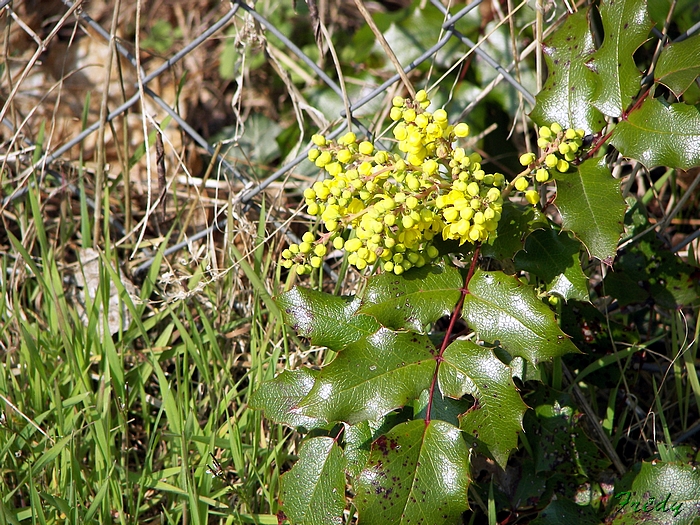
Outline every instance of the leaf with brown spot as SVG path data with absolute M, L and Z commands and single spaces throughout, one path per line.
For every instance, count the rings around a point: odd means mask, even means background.
M 536 97 L 536 104 L 530 116 L 536 123 L 542 126 L 556 122 L 564 127 L 581 128 L 588 133 L 593 133 L 601 130 L 605 123 L 603 116 L 590 102 L 595 84 L 595 75 L 586 67 L 585 63 L 595 50 L 592 37 L 587 20 L 588 9 L 582 9 L 568 17 L 562 26 L 545 41 L 543 47 L 544 55 L 549 73 L 545 84 Z
M 385 435 L 379 437 L 372 445 L 368 463 L 357 479 L 355 503 L 358 510 L 359 522 L 365 524 L 427 525 L 460 524 L 462 513 L 468 508 L 467 491 L 469 484 L 469 452 L 460 430 L 449 423 L 433 420 L 428 424 L 423 420 L 413 420 L 396 426 Z
M 593 105 L 603 113 L 612 117 L 619 117 L 632 103 L 639 92 L 642 76 L 634 61 L 634 53 L 647 39 L 654 24 L 647 13 L 646 0 L 601 0 L 600 12 L 604 33 L 602 46 L 596 51 L 588 65 L 594 74 L 595 89 L 592 100 Z

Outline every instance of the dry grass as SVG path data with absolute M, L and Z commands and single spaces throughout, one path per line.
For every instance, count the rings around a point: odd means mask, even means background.
M 314 175 L 298 167 L 247 204 L 240 201 L 242 193 L 288 159 L 273 155 L 262 161 L 245 155 L 268 140 L 263 133 L 251 147 L 235 140 L 262 115 L 285 130 L 303 128 L 288 150 L 296 154 L 308 140 L 307 130 L 328 127 L 332 123 L 296 86 L 322 84 L 248 17 L 237 16 L 145 86 L 139 82 L 227 14 L 231 3 L 208 0 L 120 1 L 113 41 L 138 58 L 143 75 L 78 15 L 85 13 L 109 32 L 118 0 L 86 0 L 72 9 L 59 0 L 14 0 L 0 12 L 2 39 L 0 73 L 0 360 L 0 525 L 34 517 L 39 523 L 257 522 L 276 523 L 278 477 L 296 453 L 295 434 L 267 422 L 246 406 L 253 387 L 283 367 L 322 363 L 323 353 L 303 350 L 286 329 L 270 296 L 292 282 L 275 264 L 288 232 L 302 234 L 307 223 L 297 209 L 300 190 Z M 224 136 L 236 152 L 227 158 L 246 178 L 239 180 L 208 152 L 145 91 L 151 90 L 211 145 Z M 320 2 L 332 40 L 362 28 L 362 16 L 343 0 Z M 637 173 L 633 191 L 661 204 L 649 206 L 660 218 L 678 197 L 670 178 L 652 192 L 652 181 Z M 394 72 L 390 69 L 355 63 L 356 73 L 347 83 L 359 92 L 374 86 Z M 496 145 L 514 126 L 513 142 L 523 145 L 528 139 L 522 107 L 515 107 L 511 122 L 498 122 Z M 666 230 L 675 243 L 685 236 L 693 219 L 686 217 Z M 481 8 L 481 30 L 503 14 L 485 2 Z M 103 117 L 140 92 L 145 96 L 107 123 Z M 260 1 L 256 8 L 271 16 L 291 2 Z M 406 6 L 406 2 L 367 2 L 373 13 Z M 51 155 L 95 123 L 98 129 L 55 157 Z M 482 153 L 487 160 L 508 163 L 498 146 Z M 700 258 L 697 239 L 682 252 L 693 261 Z M 470 57 L 453 74 L 457 85 L 469 71 Z M 523 40 L 520 52 L 525 60 L 536 46 Z M 352 290 L 360 279 L 354 273 L 341 283 Z M 310 29 L 301 39 L 313 49 L 316 43 Z M 413 81 L 434 74 L 432 69 L 412 73 Z M 497 85 L 486 84 L 476 98 L 486 97 Z M 685 188 L 694 178 L 684 173 L 677 184 Z M 246 58 L 232 67 L 232 57 Z M 686 206 L 697 206 L 697 194 Z

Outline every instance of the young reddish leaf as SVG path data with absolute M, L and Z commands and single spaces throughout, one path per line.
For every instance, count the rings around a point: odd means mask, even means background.
M 409 271 L 399 277 L 391 273 L 383 273 L 369 279 L 363 298 L 363 304 L 357 312 L 375 317 L 383 326 L 396 330 L 404 329 L 422 332 L 426 325 L 451 312 L 459 299 L 463 279 L 458 270 L 452 266 L 432 265 Z
M 557 325 L 552 311 L 537 298 L 533 287 L 524 284 L 515 278 L 500 272 L 487 272 L 477 269 L 468 286 L 469 292 L 465 298 L 463 309 L 463 317 L 476 332 L 481 340 L 493 342 L 500 341 L 501 346 L 513 356 L 523 357 L 534 364 L 551 358 L 578 351 L 573 344 Z
M 566 300 L 572 299 L 583 301 L 589 301 L 588 286 L 588 280 L 581 269 L 580 258 L 581 244 L 576 239 L 571 239 L 567 233 L 563 232 L 558 233 L 551 229 L 545 230 L 535 230 L 527 238 L 525 244 L 525 250 L 516 254 L 515 263 L 517 269 L 527 271 L 543 279 L 547 286 L 548 293 L 558 295 Z
M 689 464 L 655 461 L 638 464 L 615 486 L 611 516 L 605 522 L 617 525 L 649 523 L 667 525 L 694 525 L 698 523 L 700 495 L 700 471 L 694 466 Z
M 604 33 L 604 40 L 599 50 L 595 52 L 588 65 L 595 74 L 595 90 L 593 96 L 593 105 L 605 114 L 614 117 L 619 117 L 632 103 L 639 91 L 642 75 L 634 61 L 634 53 L 646 40 L 653 26 L 646 9 L 646 0 L 601 0 L 600 12 Z
M 286 370 L 270 381 L 264 382 L 253 395 L 249 404 L 250 408 L 264 410 L 266 415 L 270 420 L 296 428 L 302 427 L 308 429 L 319 427 L 325 424 L 322 420 L 300 414 L 294 411 L 299 403 L 311 390 L 314 384 L 317 372 L 304 368 L 295 371 Z
M 595 83 L 595 75 L 584 65 L 595 49 L 587 18 L 588 9 L 582 9 L 567 18 L 563 25 L 544 42 L 545 59 L 549 73 L 545 84 L 536 97 L 536 104 L 530 116 L 538 125 L 549 125 L 556 121 L 564 127 L 581 128 L 588 133 L 593 133 L 601 130 L 605 123 L 603 116 L 590 102 Z
M 620 121 L 613 133 L 611 143 L 626 157 L 637 159 L 649 169 L 658 166 L 666 166 L 685 170 L 700 165 L 700 112 L 697 107 L 679 103 L 668 106 L 656 99 L 647 98 L 640 107 L 629 113 L 627 120 Z
M 423 420 L 413 420 L 396 426 L 387 435 L 379 437 L 372 445 L 369 462 L 357 479 L 355 503 L 358 510 L 359 522 L 365 525 L 433 525 L 462 523 L 461 515 L 468 508 L 467 491 L 469 483 L 469 452 L 459 429 L 443 421 L 433 420 L 428 424 Z
M 690 86 L 700 74 L 700 34 L 677 43 L 673 43 L 665 47 L 661 53 L 654 73 L 656 81 L 668 87 L 676 97 L 680 97 Z
M 505 469 L 510 452 L 517 447 L 518 435 L 522 430 L 522 420 L 527 407 L 522 400 L 512 379 L 511 369 L 496 358 L 491 349 L 479 346 L 469 341 L 457 340 L 448 346 L 443 355 L 444 361 L 441 365 L 438 374 L 440 389 L 443 394 L 458 399 L 467 393 L 475 398 L 475 405 L 462 416 L 460 427 L 468 435 L 478 439 L 485 444 L 498 464 Z
M 321 370 L 311 391 L 298 406 L 299 413 L 314 418 L 320 418 L 328 422 L 343 421 L 352 424 L 365 420 L 377 420 L 390 411 L 403 406 L 410 400 L 417 398 L 423 390 L 429 387 L 435 369 L 437 350 L 426 335 L 408 332 L 395 332 L 381 327 L 375 334 L 348 346 L 328 365 Z
M 624 226 L 624 214 L 626 206 L 621 194 L 619 181 L 613 178 L 603 159 L 588 159 L 578 167 L 578 171 L 556 175 L 557 195 L 555 203 L 561 215 L 563 228 L 571 231 L 586 247 L 592 256 L 604 261 L 613 259 L 617 251 L 617 245 Z
M 314 525 L 339 525 L 343 523 L 342 515 L 345 508 L 345 459 L 342 451 L 333 438 L 327 437 L 318 437 L 310 439 L 303 444 L 299 454 L 299 459 L 290 471 L 280 477 L 280 504 L 287 517 L 295 524 Z
M 300 336 L 308 338 L 313 345 L 325 346 L 335 351 L 339 351 L 349 344 L 376 332 L 380 325 L 372 317 L 361 315 L 356 315 L 361 303 L 359 299 L 352 297 L 341 297 L 301 287 L 296 287 L 276 298 L 276 302 L 280 308 L 284 312 L 285 322 L 292 327 Z

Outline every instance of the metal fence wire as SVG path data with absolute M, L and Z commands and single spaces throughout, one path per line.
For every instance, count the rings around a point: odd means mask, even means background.
M 24 68 L 8 82 L 3 81 L 4 103 L 0 112 L 3 127 L 13 138 L 4 144 L 5 151 L 31 146 L 22 131 L 23 122 L 12 116 L 10 109 L 14 98 L 26 88 L 24 83 L 31 71 L 40 61 L 41 56 L 52 44 L 58 32 L 74 17 L 80 20 L 81 29 L 111 45 L 130 65 L 138 81 L 133 87 L 135 92 L 120 105 L 93 122 L 87 122 L 83 130 L 59 144 L 53 145 L 31 163 L 17 180 L 27 180 L 27 174 L 33 170 L 44 174 L 73 149 L 114 119 L 125 115 L 145 97 L 165 112 L 186 136 L 209 155 L 217 159 L 218 171 L 244 187 L 232 199 L 233 204 L 244 206 L 253 205 L 253 199 L 269 186 L 282 178 L 307 158 L 308 146 L 261 181 L 245 166 L 238 165 L 208 141 L 170 104 L 163 99 L 152 85 L 200 46 L 211 39 L 222 37 L 222 33 L 237 22 L 242 26 L 251 22 L 280 41 L 289 55 L 294 55 L 312 70 L 318 82 L 325 85 L 350 110 L 350 120 L 343 110 L 338 116 L 337 124 L 325 133 L 328 138 L 339 137 L 347 128 L 348 119 L 362 128 L 354 113 L 376 99 L 383 97 L 402 78 L 398 72 L 356 100 L 347 101 L 341 85 L 327 74 L 316 62 L 267 18 L 243 0 L 232 0 L 224 13 L 209 14 L 208 27 L 152 71 L 145 71 L 133 51 L 134 47 L 119 40 L 91 17 L 91 3 L 61 0 L 66 9 L 56 21 L 51 21 L 51 30 L 45 38 L 34 35 L 36 50 Z M 464 46 L 464 56 L 473 55 L 494 69 L 497 75 L 462 112 L 461 118 L 468 114 L 499 83 L 504 80 L 518 92 L 529 110 L 534 104 L 534 96 L 511 74 L 518 60 L 502 64 L 483 49 L 483 43 L 489 35 L 479 42 L 474 42 L 457 29 L 456 24 L 481 4 L 483 0 L 476 0 L 461 8 L 447 7 L 437 0 L 429 0 L 423 9 L 432 9 L 443 18 L 442 33 L 439 39 L 419 56 L 403 67 L 403 73 L 408 74 L 425 62 L 434 60 L 439 52 L 449 43 L 461 42 Z M 186 241 L 171 245 L 164 252 L 166 256 L 177 252 L 192 243 L 225 226 L 226 216 L 220 214 L 208 227 L 188 237 Z M 22 26 L 22 21 L 15 11 L 19 0 L 2 0 L 0 5 L 3 15 Z M 2 209 L 6 209 L 31 187 L 28 182 L 18 186 L 2 199 Z M 153 264 L 154 258 L 152 254 L 134 270 L 135 275 L 144 271 Z M 521 59 L 537 49 L 534 40 L 517 59 Z M 149 209 L 153 209 L 158 202 L 154 199 Z M 5 76 L 12 76 L 6 71 Z
M 348 120 L 370 136 L 370 133 L 354 115 L 361 108 L 386 95 L 403 76 L 398 72 L 357 99 L 348 100 L 340 84 L 327 73 L 272 21 L 243 0 L 231 0 L 225 10 L 223 4 L 207 15 L 206 29 L 197 35 L 191 35 L 189 42 L 151 71 L 145 71 L 128 45 L 117 38 L 91 17 L 92 3 L 82 1 L 60 0 L 65 8 L 57 19 L 45 22 L 52 28 L 43 39 L 30 29 L 14 9 L 23 4 L 22 0 L 0 0 L 0 15 L 18 25 L 31 36 L 37 46 L 24 67 L 17 69 L 5 68 L 0 86 L 4 102 L 0 111 L 0 119 L 6 132 L 1 135 L 12 137 L 3 144 L 2 168 L 34 147 L 23 129 L 32 114 L 23 119 L 11 111 L 14 99 L 26 90 L 30 74 L 41 62 L 41 57 L 53 44 L 59 32 L 77 18 L 83 30 L 113 46 L 135 73 L 134 93 L 116 108 L 86 124 L 81 131 L 44 150 L 15 180 L 26 182 L 18 185 L 1 199 L 3 211 L 29 190 L 28 174 L 37 170 L 42 174 L 55 172 L 53 166 L 76 147 L 117 118 L 124 116 L 145 97 L 163 111 L 192 142 L 216 160 L 219 173 L 244 188 L 233 197 L 232 204 L 246 207 L 255 206 L 253 199 L 272 184 L 286 176 L 307 158 L 308 146 L 261 181 L 247 166 L 240 167 L 225 155 L 225 148 L 218 148 L 205 139 L 186 119 L 151 86 L 171 71 L 175 65 L 191 56 L 195 50 L 212 39 L 220 38 L 227 29 L 238 22 L 243 28 L 252 21 L 259 30 L 274 36 L 284 47 L 288 55 L 294 55 L 312 71 L 318 83 L 326 86 L 350 112 L 349 119 L 344 110 L 338 114 L 337 124 L 325 133 L 328 138 L 335 138 L 346 132 Z M 538 43 L 534 40 L 511 63 L 501 63 L 483 48 L 493 33 L 486 34 L 478 43 L 473 41 L 457 29 L 457 24 L 484 1 L 476 0 L 461 8 L 447 7 L 438 0 L 428 0 L 424 9 L 433 10 L 443 18 L 442 33 L 435 43 L 408 64 L 402 65 L 404 75 L 433 60 L 444 47 L 457 41 L 464 45 L 464 57 L 472 55 L 493 69 L 496 74 L 491 82 L 481 90 L 463 110 L 459 118 L 464 118 L 504 79 L 531 109 L 536 101 L 531 92 L 511 74 L 517 63 L 535 51 Z M 187 240 L 172 245 L 163 252 L 166 256 L 177 252 L 225 226 L 227 218 L 222 212 L 208 227 L 190 235 Z M 133 271 L 138 274 L 146 270 L 153 264 L 154 258 L 152 254 Z M 699 22 L 675 41 L 680 41 L 697 32 L 700 27 Z M 116 221 L 111 222 L 120 235 L 133 235 Z M 26 0 L 26 10 L 31 10 L 36 1 Z M 155 209 L 159 199 L 151 199 L 149 210 Z M 15 50 L 6 48 L 4 56 L 12 56 Z M 551 19 L 549 28 L 557 26 Z M 291 71 L 282 71 L 283 75 L 290 75 Z

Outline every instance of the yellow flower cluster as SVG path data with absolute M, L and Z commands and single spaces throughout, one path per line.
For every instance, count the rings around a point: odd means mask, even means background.
M 300 244 L 290 245 L 282 254 L 282 264 L 303 275 L 320 266 L 329 246 L 348 252 L 348 262 L 359 270 L 378 268 L 398 275 L 414 267 L 421 267 L 440 255 L 433 243 L 435 238 L 458 240 L 460 244 L 482 242 L 494 239 L 502 208 L 501 190 L 505 185 L 505 178 L 501 173 L 487 174 L 481 167 L 481 157 L 457 146 L 457 140 L 468 135 L 469 129 L 465 123 L 451 124 L 444 109 L 426 111 L 430 104 L 426 92 L 421 89 L 414 99 L 394 98 L 390 116 L 396 123 L 393 132 L 399 154 L 377 149 L 372 142 L 359 140 L 352 131 L 333 142 L 317 134 L 311 139 L 316 147 L 310 150 L 308 158 L 331 177 L 315 183 L 304 192 L 308 214 L 319 217 L 327 232 L 317 236 L 307 231 Z
M 558 173 L 565 173 L 569 171 L 571 162 L 575 161 L 582 153 L 583 138 L 586 132 L 582 129 L 574 129 L 570 128 L 565 130 L 557 123 L 552 123 L 551 126 L 542 126 L 539 131 L 539 137 L 537 143 L 543 153 L 538 157 L 531 151 L 520 156 L 520 163 L 529 170 L 514 180 L 514 187 L 519 191 L 524 191 L 526 199 L 532 204 L 539 202 L 539 193 L 535 190 L 528 190 L 530 183 L 527 177 L 532 177 L 537 183 L 546 183 Z

